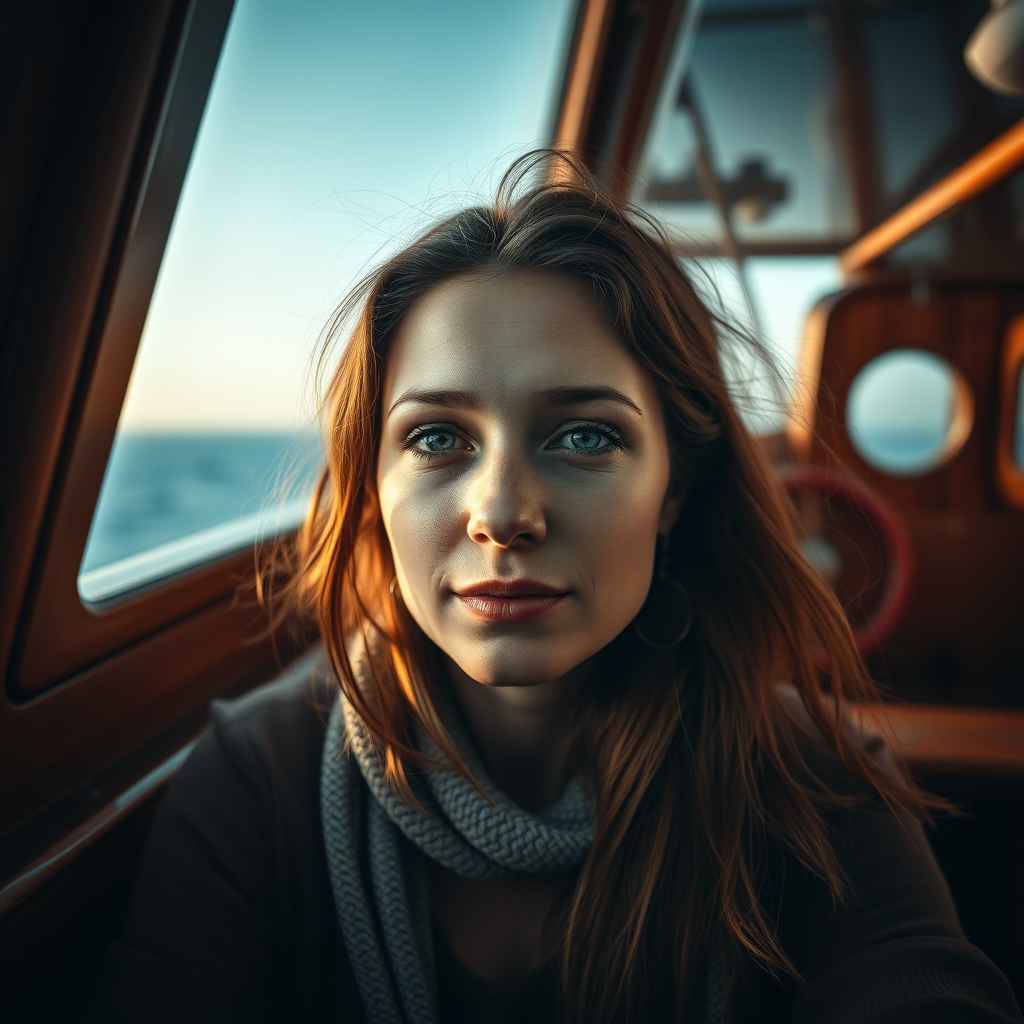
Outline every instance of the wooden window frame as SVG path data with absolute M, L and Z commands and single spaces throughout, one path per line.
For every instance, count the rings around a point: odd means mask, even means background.
M 87 606 L 78 595 L 78 572 L 164 249 L 233 8 L 233 0 L 122 0 L 81 6 L 76 12 L 45 0 L 33 11 L 27 3 L 17 10 L 14 25 L 44 52 L 55 51 L 52 67 L 30 52 L 20 65 L 20 120 L 11 121 L 9 142 L 25 152 L 23 176 L 3 182 L 0 211 L 5 217 L 29 196 L 35 202 L 0 252 L 16 284 L 0 297 L 4 331 L 2 426 L 6 438 L 0 468 L 18 502 L 5 502 L 0 552 L 5 568 L 0 640 L 5 675 L 0 704 L 0 831 L 9 834 L 38 811 L 196 713 L 213 696 L 268 674 L 276 664 L 257 609 L 236 599 L 237 586 L 252 564 L 252 548 L 208 562 L 103 606 Z
M 226 4 L 206 1 L 189 4 L 153 133 L 146 155 L 142 178 L 136 196 L 127 196 L 122 216 L 130 211 L 130 224 L 122 247 L 111 252 L 108 276 L 112 283 L 109 300 L 97 302 L 93 330 L 98 340 L 80 412 L 68 437 L 67 467 L 53 500 L 53 518 L 24 631 L 14 686 L 25 699 L 69 678 L 77 671 L 135 643 L 232 590 L 232 578 L 222 565 L 205 565 L 103 605 L 88 605 L 80 598 L 76 581 L 156 280 L 222 44 Z

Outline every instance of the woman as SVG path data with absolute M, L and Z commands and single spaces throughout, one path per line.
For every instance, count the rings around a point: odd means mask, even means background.
M 311 688 L 308 672 L 213 710 L 213 723 L 168 795 L 153 830 L 124 937 L 115 949 L 93 1012 L 101 1019 L 457 1021 L 1020 1021 L 1012 993 L 996 968 L 965 940 L 919 823 L 935 805 L 887 761 L 880 745 L 846 725 L 845 703 L 875 697 L 839 604 L 801 555 L 784 498 L 735 410 L 723 377 L 720 332 L 655 225 L 607 197 L 571 159 L 538 153 L 512 167 L 491 207 L 467 210 L 438 225 L 374 273 L 357 297 L 362 310 L 326 394 L 327 467 L 310 516 L 287 559 L 262 573 L 262 595 L 282 613 L 318 626 L 330 671 Z M 331 324 L 334 338 L 348 321 L 349 306 Z M 534 181 L 553 158 L 557 173 Z

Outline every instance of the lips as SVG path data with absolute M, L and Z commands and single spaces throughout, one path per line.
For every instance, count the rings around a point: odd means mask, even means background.
M 525 622 L 540 618 L 556 608 L 568 594 L 563 589 L 533 580 L 491 580 L 472 584 L 458 588 L 455 593 L 458 600 L 472 615 L 490 622 L 507 623 Z

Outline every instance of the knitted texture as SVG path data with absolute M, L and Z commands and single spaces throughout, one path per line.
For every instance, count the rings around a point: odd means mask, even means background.
M 450 708 L 440 710 L 455 746 L 484 793 L 450 769 L 438 768 L 420 776 L 416 796 L 423 809 L 402 803 L 388 784 L 366 727 L 342 694 L 335 703 L 327 727 L 321 774 L 321 814 L 328 865 L 341 931 L 370 1024 L 439 1024 L 432 918 L 427 857 L 464 877 L 497 881 L 525 873 L 549 873 L 580 865 L 590 849 L 593 831 L 591 808 L 581 779 L 573 779 L 558 802 L 535 816 L 514 804 L 493 784 Z M 708 1024 L 730 1024 L 730 1008 L 725 1004 L 720 959 L 710 957 L 705 982 Z M 445 761 L 426 735 L 416 737 L 420 750 L 441 766 Z

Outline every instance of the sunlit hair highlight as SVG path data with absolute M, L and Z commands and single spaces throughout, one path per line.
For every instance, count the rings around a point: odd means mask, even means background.
M 326 462 L 308 518 L 292 543 L 258 571 L 260 593 L 277 620 L 316 624 L 341 686 L 375 738 L 389 781 L 404 799 L 414 800 L 413 774 L 424 765 L 412 737 L 418 724 L 457 769 L 465 773 L 436 710 L 437 687 L 444 685 L 436 654 L 389 585 L 395 572 L 375 489 L 383 378 L 389 344 L 411 303 L 442 281 L 464 273 L 543 269 L 583 283 L 604 307 L 625 346 L 653 377 L 664 405 L 674 475 L 688 494 L 667 548 L 666 571 L 686 588 L 695 617 L 689 638 L 668 653 L 643 647 L 629 629 L 608 648 L 604 672 L 582 698 L 577 717 L 577 753 L 595 804 L 595 843 L 554 926 L 562 983 L 562 1020 L 597 1022 L 689 1019 L 700 1005 L 700 964 L 714 942 L 720 944 L 731 970 L 751 961 L 769 971 L 792 972 L 763 883 L 773 856 L 792 856 L 842 900 L 845 883 L 821 812 L 828 807 L 874 797 L 923 818 L 932 804 L 904 777 L 874 762 L 845 721 L 848 704 L 877 698 L 837 598 L 801 555 L 791 509 L 761 449 L 740 420 L 723 371 L 723 341 L 730 329 L 703 303 L 658 224 L 604 192 L 572 156 L 542 151 L 521 159 L 504 175 L 492 204 L 467 209 L 438 224 L 370 275 L 330 322 L 325 345 L 351 335 L 324 390 L 323 427 Z M 356 680 L 349 654 L 352 637 L 361 635 L 376 650 L 371 681 Z

